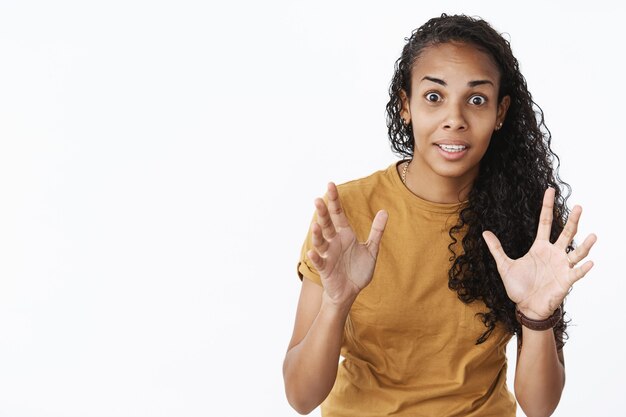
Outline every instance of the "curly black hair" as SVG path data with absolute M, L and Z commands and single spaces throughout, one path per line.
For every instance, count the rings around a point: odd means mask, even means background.
M 402 109 L 401 90 L 410 98 L 411 90 L 411 70 L 425 48 L 442 43 L 455 42 L 470 44 L 487 53 L 494 59 L 501 76 L 498 102 L 505 96 L 510 96 L 510 105 L 502 127 L 493 133 L 489 146 L 480 164 L 479 173 L 469 194 L 468 202 L 460 212 L 458 223 L 449 230 L 452 241 L 449 246 L 452 264 L 449 274 L 449 288 L 456 291 L 460 300 L 468 304 L 476 300 L 482 300 L 490 311 L 479 314 L 487 329 L 477 340 L 477 344 L 483 343 L 491 334 L 499 322 L 521 342 L 521 327 L 515 317 L 515 305 L 508 297 L 493 258 L 482 236 L 483 231 L 490 230 L 499 238 L 507 255 L 514 259 L 524 256 L 535 240 L 543 196 L 547 186 L 555 189 L 554 214 L 550 240 L 555 242 L 562 230 L 569 213 L 566 202 L 572 190 L 558 175 L 559 158 L 551 149 L 551 134 L 544 122 L 543 111 L 533 100 L 508 41 L 484 20 L 463 15 L 450 15 L 442 14 L 413 31 L 395 65 L 395 71 L 389 90 L 390 100 L 386 106 L 388 132 L 392 150 L 401 157 L 413 158 L 414 140 L 412 124 L 405 125 L 400 115 Z M 563 316 L 554 331 L 558 349 L 562 348 L 566 337 L 566 321 Z M 454 249 L 458 242 L 457 236 L 462 236 L 463 253 L 457 254 Z M 574 249 L 571 244 L 566 251 Z

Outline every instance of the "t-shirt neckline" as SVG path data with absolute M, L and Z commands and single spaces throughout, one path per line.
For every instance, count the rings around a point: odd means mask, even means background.
M 432 212 L 449 214 L 459 212 L 463 206 L 467 205 L 469 200 L 465 200 L 457 203 L 437 203 L 426 200 L 412 193 L 404 183 L 403 183 L 397 168 L 399 164 L 406 162 L 408 160 L 402 160 L 392 163 L 388 168 L 387 172 L 390 177 L 394 187 L 398 190 L 400 196 L 412 205 L 416 205 L 425 210 Z

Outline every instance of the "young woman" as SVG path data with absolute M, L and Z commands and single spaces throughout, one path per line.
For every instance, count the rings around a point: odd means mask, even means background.
M 593 267 L 592 261 L 582 262 L 597 239 L 591 234 L 576 249 L 572 246 L 581 212 L 579 205 L 569 211 L 561 188 L 567 188 L 553 168 L 555 158 L 541 110 L 535 107 L 509 43 L 484 21 L 464 16 L 443 16 L 432 19 L 411 34 L 396 65 L 387 106 L 389 134 L 393 150 L 406 158 L 373 175 L 337 186 L 330 182 L 325 198 L 315 200 L 316 214 L 304 245 L 298 269 L 302 283 L 294 330 L 283 367 L 287 399 L 299 413 L 306 414 L 322 403 L 322 416 L 516 416 L 516 399 L 528 417 L 551 415 L 559 401 L 565 379 L 562 347 L 565 333 L 562 304 L 572 285 Z M 514 333 L 519 338 L 514 398 L 506 386 L 506 345 Z

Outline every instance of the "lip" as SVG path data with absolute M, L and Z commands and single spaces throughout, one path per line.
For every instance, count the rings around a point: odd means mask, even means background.
M 470 146 L 466 141 L 454 139 L 443 139 L 433 143 L 436 145 L 459 145 L 464 146 L 467 148 L 471 147 Z
M 434 145 L 437 149 L 440 155 L 445 159 L 449 161 L 455 161 L 460 159 L 464 157 L 467 153 L 470 147 L 466 142 L 454 140 L 443 140 L 435 143 Z M 451 152 L 446 151 L 438 145 L 456 145 L 465 146 L 465 149 L 461 151 Z

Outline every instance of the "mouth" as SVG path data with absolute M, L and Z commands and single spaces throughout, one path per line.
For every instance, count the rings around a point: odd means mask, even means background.
M 452 153 L 456 153 L 461 152 L 467 149 L 469 147 L 465 145 L 453 144 L 436 144 L 439 148 L 446 152 Z

